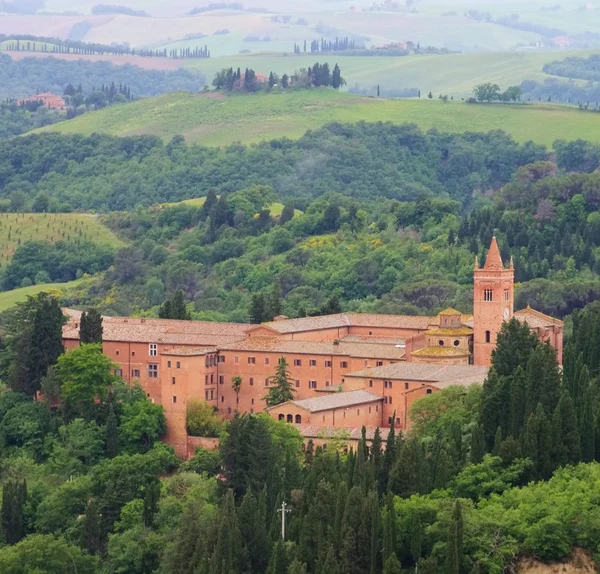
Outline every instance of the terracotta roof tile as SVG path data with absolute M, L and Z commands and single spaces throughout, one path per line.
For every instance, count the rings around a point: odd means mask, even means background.
M 415 329 L 425 330 L 430 323 L 433 317 L 422 316 L 349 313 L 332 315 L 280 320 L 262 323 L 267 327 L 282 333 L 298 332 L 355 326 L 364 326 Z
M 364 390 L 356 390 L 358 391 L 339 392 L 307 399 L 290 401 L 290 403 L 310 412 L 317 412 L 340 408 L 344 408 L 357 405 L 382 401 L 383 397 L 376 395 Z M 276 407 L 272 407 L 266 410 L 281 407 L 280 404 Z
M 526 322 L 530 327 L 537 328 L 542 328 L 554 326 L 562 327 L 565 324 L 559 320 L 535 310 L 528 306 L 527 308 L 513 313 L 516 319 L 522 322 Z
M 483 383 L 488 374 L 488 367 L 467 365 L 447 365 L 428 363 L 420 363 L 402 362 L 373 368 L 368 368 L 346 375 L 346 377 L 350 377 L 428 382 L 437 385 L 453 385 Z
M 278 337 L 250 337 L 238 341 L 219 345 L 220 349 L 226 351 L 250 351 L 289 354 L 306 354 L 342 356 L 359 358 L 374 359 L 403 360 L 405 353 L 404 347 L 398 347 L 391 345 L 387 345 L 364 343 L 349 343 L 342 341 L 337 344 L 333 342 L 328 342 L 293 340 L 282 339 Z

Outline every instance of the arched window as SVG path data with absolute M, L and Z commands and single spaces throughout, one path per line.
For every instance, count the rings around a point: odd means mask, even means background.
M 300 424 L 302 423 L 302 419 L 301 415 L 297 414 L 295 417 L 295 422 L 296 424 Z
M 285 417 L 284 414 L 279 414 L 278 419 L 279 420 L 281 421 L 284 420 Z
M 490 343 L 491 341 L 491 333 L 489 330 L 485 332 L 485 337 L 486 343 Z
M 287 422 L 289 423 L 293 423 L 293 415 L 289 414 L 287 416 Z
M 426 392 L 427 396 L 428 395 L 432 394 L 432 389 L 427 389 Z

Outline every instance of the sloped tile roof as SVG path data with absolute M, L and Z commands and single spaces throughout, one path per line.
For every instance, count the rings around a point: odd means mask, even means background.
M 433 383 L 437 386 L 442 385 L 463 385 L 477 383 L 483 383 L 488 373 L 488 367 L 468 365 L 446 365 L 430 363 L 420 363 L 402 362 L 379 367 L 367 368 L 344 376 L 349 377 L 413 381 Z
M 339 392 L 311 398 L 308 399 L 289 401 L 293 404 L 310 412 L 317 412 L 340 408 L 344 408 L 357 405 L 382 401 L 384 398 L 364 390 L 356 390 L 358 391 Z
M 522 322 L 526 322 L 530 327 L 537 328 L 543 328 L 553 326 L 562 326 L 565 324 L 560 320 L 535 310 L 528 306 L 527 308 L 514 313 L 515 318 Z

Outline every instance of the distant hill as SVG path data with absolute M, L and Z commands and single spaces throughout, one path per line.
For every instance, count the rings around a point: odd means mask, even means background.
M 145 134 L 157 135 L 167 140 L 178 134 L 184 135 L 187 141 L 211 146 L 229 144 L 237 141 L 248 143 L 283 137 L 298 138 L 307 131 L 332 122 L 389 121 L 396 123 L 412 122 L 424 129 L 436 128 L 442 131 L 453 132 L 503 130 L 522 142 L 529 140 L 550 146 L 560 138 L 600 141 L 600 115 L 563 106 L 549 105 L 469 105 L 459 101 L 444 103 L 437 99 L 429 100 L 424 96 L 419 100 L 388 100 L 363 97 L 326 90 L 314 90 L 273 94 L 237 95 L 227 96 L 213 92 L 205 94 L 174 93 L 86 114 L 75 119 L 45 127 L 40 130 L 88 135 L 97 132 L 121 136 Z

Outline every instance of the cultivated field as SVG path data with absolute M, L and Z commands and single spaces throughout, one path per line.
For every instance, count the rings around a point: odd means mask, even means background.
M 4 311 L 9 308 L 17 304 L 26 300 L 28 296 L 34 296 L 41 292 L 49 292 L 55 294 L 60 297 L 64 291 L 81 285 L 86 279 L 81 279 L 65 283 L 41 284 L 3 292 L 0 292 L 0 312 Z
M 117 247 L 123 244 L 107 227 L 103 226 L 95 216 L 80 214 L 64 214 L 0 213 L 0 269 L 6 266 L 17 247 L 27 241 L 35 240 L 51 242 L 66 241 L 91 241 L 95 243 L 105 244 Z
M 582 112 L 574 108 L 555 105 L 471 105 L 456 101 L 444 103 L 438 100 L 391 100 L 370 98 L 338 93 L 332 90 L 314 90 L 272 94 L 238 95 L 222 97 L 210 92 L 207 96 L 184 93 L 171 94 L 85 114 L 75 119 L 45 127 L 42 131 L 88 134 L 100 132 L 116 135 L 153 134 L 167 139 L 182 133 L 188 141 L 213 146 L 236 142 L 251 143 L 282 137 L 298 138 L 308 129 L 314 129 L 331 122 L 388 121 L 398 123 L 413 122 L 425 130 L 433 128 L 451 132 L 504 130 L 520 142 L 530 140 L 550 146 L 557 139 L 585 139 L 600 142 L 600 114 Z
M 198 69 L 210 79 L 222 68 L 250 67 L 256 71 L 267 74 L 271 71 L 281 74 L 285 73 L 292 74 L 294 70 L 311 66 L 317 61 L 328 61 L 330 65 L 339 64 L 349 87 L 356 85 L 369 89 L 380 85 L 382 89 L 419 88 L 424 96 L 431 90 L 436 97 L 441 93 L 458 98 L 471 96 L 474 85 L 485 82 L 494 82 L 504 88 L 510 85 L 518 85 L 524 80 L 536 80 L 541 82 L 550 77 L 541 71 L 545 63 L 575 55 L 585 57 L 595 51 L 575 52 L 521 52 L 469 53 L 445 55 L 425 55 L 401 57 L 346 57 L 338 55 L 284 55 L 268 54 L 227 57 L 204 60 L 187 60 L 184 65 L 189 69 Z

